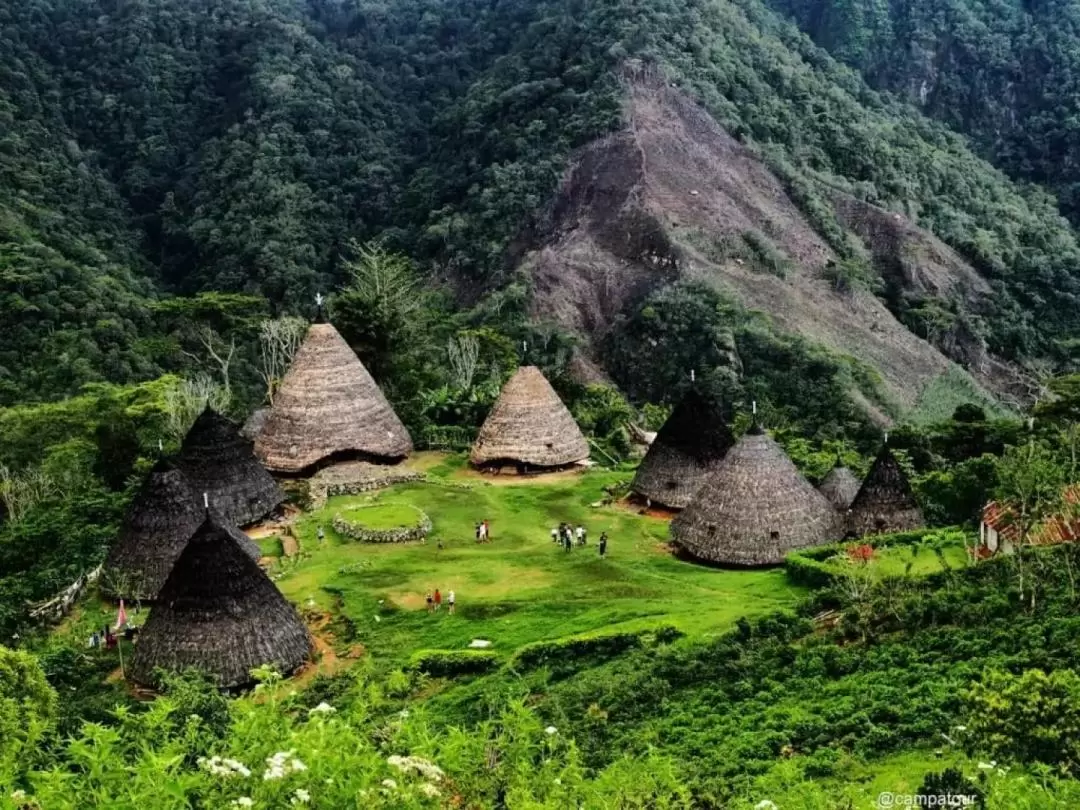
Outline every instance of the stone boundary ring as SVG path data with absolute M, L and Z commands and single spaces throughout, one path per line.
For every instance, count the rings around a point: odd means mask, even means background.
M 340 535 L 349 539 L 365 543 L 403 543 L 423 541 L 432 530 L 432 524 L 429 517 L 421 510 L 409 504 L 393 503 L 381 503 L 351 507 L 336 514 L 332 521 L 333 528 Z M 387 507 L 405 510 L 415 513 L 415 521 L 408 525 L 385 528 L 371 526 L 364 519 L 364 512 L 382 509 Z

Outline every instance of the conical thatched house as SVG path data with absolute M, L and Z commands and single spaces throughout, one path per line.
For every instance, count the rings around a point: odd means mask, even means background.
M 208 493 L 211 504 L 222 516 L 227 523 L 236 526 L 245 526 L 265 517 L 284 501 L 284 495 L 272 477 L 254 455 L 251 442 L 242 437 L 237 426 L 230 420 L 207 407 L 198 418 L 184 439 L 176 464 L 188 479 L 197 494 Z
M 860 482 L 851 470 L 838 461 L 819 483 L 817 489 L 833 506 L 839 513 L 846 513 L 860 488 Z
M 105 562 L 101 580 L 103 591 L 116 598 L 151 600 L 155 599 L 187 542 L 206 517 L 201 494 L 196 495 L 183 473 L 166 460 L 161 460 L 153 469 L 127 512 L 118 537 Z M 258 545 L 240 531 L 229 527 L 234 539 L 249 556 L 256 560 L 261 556 Z
M 209 514 L 187 543 L 160 592 L 160 596 L 140 634 L 130 674 L 137 683 L 154 684 L 154 670 L 179 671 L 191 668 L 207 672 L 223 689 L 251 683 L 250 670 L 269 663 L 286 675 L 301 666 L 311 648 L 311 639 L 296 609 L 287 601 L 255 562 L 239 548 L 231 533 Z
M 520 367 L 506 384 L 484 423 L 472 448 L 470 460 L 474 466 L 489 467 L 513 464 L 523 471 L 533 468 L 558 468 L 586 460 L 590 454 L 588 444 L 569 411 L 539 369 L 534 366 Z
M 886 444 L 881 450 L 851 505 L 848 516 L 847 527 L 850 533 L 859 536 L 910 530 L 923 527 L 925 522 L 907 477 Z
M 296 475 L 321 462 L 337 457 L 355 457 L 382 463 L 396 463 L 412 453 L 412 440 L 384 395 L 353 351 L 331 324 L 319 323 L 311 326 L 275 396 L 273 407 L 255 442 L 256 453 L 269 470 Z
M 716 400 L 691 389 L 673 411 L 656 436 L 640 465 L 631 486 L 633 492 L 663 506 L 673 509 L 681 509 L 687 506 L 709 473 L 723 458 L 734 443 L 734 439 L 724 420 L 722 409 Z
M 734 446 L 706 480 L 686 509 L 675 517 L 671 525 L 671 539 L 685 553 L 703 562 L 736 566 L 756 566 L 780 564 L 789 551 L 821 544 L 834 538 L 837 528 L 837 517 L 831 505 L 800 473 L 781 448 L 759 428 L 755 427 Z

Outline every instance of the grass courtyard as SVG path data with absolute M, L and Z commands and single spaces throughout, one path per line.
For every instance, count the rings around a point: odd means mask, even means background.
M 302 515 L 294 528 L 303 555 L 282 565 L 278 586 L 295 603 L 345 616 L 355 639 L 379 656 L 401 661 L 417 649 L 462 649 L 477 637 L 491 641 L 493 650 L 508 654 L 525 643 L 577 634 L 637 629 L 672 623 L 690 636 L 700 638 L 726 631 L 738 617 L 762 613 L 793 604 L 805 591 L 790 583 L 782 570 L 730 571 L 705 568 L 675 559 L 666 545 L 667 521 L 639 514 L 618 504 L 594 506 L 605 497 L 604 489 L 627 474 L 594 471 L 537 478 L 483 478 L 466 469 L 460 458 L 427 455 L 418 459 L 431 481 L 394 486 L 373 494 L 332 498 L 323 509 Z M 362 544 L 340 537 L 331 526 L 334 515 L 362 504 L 382 504 L 390 515 L 396 506 L 414 506 L 430 516 L 434 529 L 424 544 Z M 563 521 L 588 528 L 589 546 L 568 552 L 551 542 L 550 529 Z M 457 615 L 428 615 L 424 595 L 436 588 L 457 593 Z M 490 522 L 492 543 L 476 544 L 474 525 L 484 519 Z M 600 560 L 596 543 L 602 531 L 609 535 L 608 558 Z M 320 525 L 326 536 L 321 544 L 316 536 Z

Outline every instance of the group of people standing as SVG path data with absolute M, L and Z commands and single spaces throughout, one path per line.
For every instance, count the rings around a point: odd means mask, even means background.
M 430 591 L 426 594 L 426 604 L 428 613 L 439 612 L 441 609 L 443 598 L 441 591 L 436 588 L 434 592 Z M 447 594 L 446 600 L 449 614 L 455 613 L 456 597 L 454 590 L 450 590 Z
M 576 545 L 580 547 L 587 546 L 588 529 L 580 525 L 574 527 L 564 522 L 551 529 L 552 542 L 560 544 L 568 553 Z M 606 555 L 608 537 L 606 532 L 602 532 L 599 539 L 599 553 L 602 558 Z

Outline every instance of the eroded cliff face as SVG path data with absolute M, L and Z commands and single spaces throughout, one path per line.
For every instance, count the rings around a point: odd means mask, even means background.
M 964 364 L 981 385 L 1006 398 L 1021 389 L 1016 371 L 990 357 L 978 335 L 958 327 L 954 334 L 917 335 L 900 322 L 883 300 L 868 291 L 841 292 L 827 277 L 827 266 L 838 259 L 761 158 L 731 136 L 690 99 L 651 73 L 627 80 L 626 128 L 583 149 L 570 168 L 531 250 L 520 261 L 534 282 L 533 314 L 581 334 L 588 346 L 578 366 L 596 376 L 595 348 L 617 318 L 653 290 L 680 279 L 705 281 L 736 297 L 745 307 L 767 313 L 778 327 L 870 364 L 880 372 L 888 396 L 902 408 L 913 407 L 923 389 L 957 362 Z M 991 291 L 979 274 L 939 240 L 898 215 L 839 194 L 834 196 L 838 220 L 864 242 L 873 267 L 882 279 L 882 294 L 935 300 L 973 312 Z

